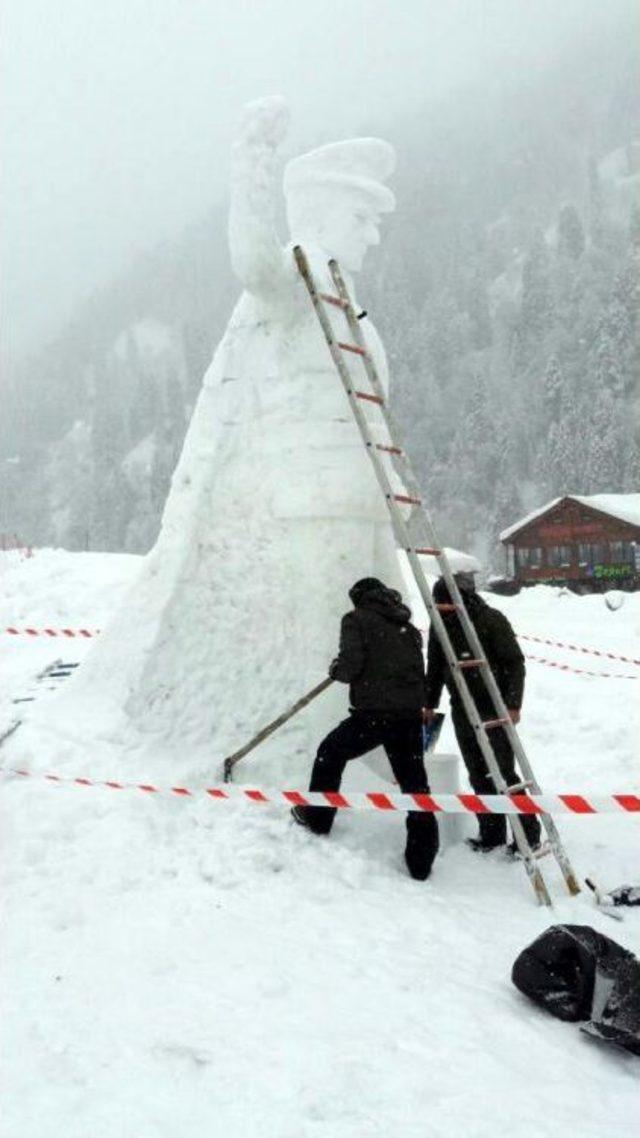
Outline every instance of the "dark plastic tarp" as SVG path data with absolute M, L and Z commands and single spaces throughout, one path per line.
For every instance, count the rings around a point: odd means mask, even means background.
M 612 940 L 588 926 L 572 925 L 557 925 L 549 928 L 519 954 L 513 966 L 511 978 L 518 989 L 557 1018 L 569 1021 L 582 1021 L 584 1032 L 640 1055 L 640 963 L 635 956 Z

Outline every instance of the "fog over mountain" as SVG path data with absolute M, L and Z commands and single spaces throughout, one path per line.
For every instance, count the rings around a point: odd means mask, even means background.
M 452 92 L 442 72 L 428 100 L 418 96 L 413 62 L 403 105 L 361 107 L 359 124 L 340 114 L 297 124 L 292 144 L 298 151 L 347 133 L 378 133 L 393 143 L 399 156 L 394 186 L 399 206 L 359 282 L 359 299 L 372 313 L 388 348 L 396 410 L 445 542 L 478 553 L 488 568 L 499 566 L 495 535 L 522 513 L 555 494 L 624 491 L 638 488 L 638 262 L 640 246 L 637 68 L 631 39 L 614 19 L 599 43 L 563 25 L 560 46 L 525 71 L 472 74 Z M 0 530 L 35 544 L 144 552 L 155 540 L 163 503 L 202 376 L 239 292 L 228 262 L 223 178 L 232 130 L 227 126 L 212 164 L 219 187 L 217 201 L 177 238 L 167 238 L 75 309 L 75 316 L 50 344 L 13 366 L 5 382 L 0 437 Z
M 494 77 L 527 85 L 571 44 L 596 45 L 606 58 L 611 38 L 634 39 L 635 0 L 534 0 L 306 0 L 302 5 L 286 0 L 117 0 L 89 4 L 84 0 L 3 0 L 0 83 L 3 109 L 2 188 L 3 355 L 14 357 L 35 349 L 70 316 L 88 293 L 129 267 L 133 256 L 176 234 L 226 192 L 229 149 L 243 103 L 270 93 L 283 93 L 294 111 L 288 152 L 295 154 L 333 138 L 361 133 L 385 133 L 389 123 L 412 107 L 431 115 L 429 104 L 440 97 L 455 98 L 460 86 Z

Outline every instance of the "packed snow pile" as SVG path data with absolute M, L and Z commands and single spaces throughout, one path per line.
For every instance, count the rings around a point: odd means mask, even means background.
M 224 1134 L 225 1138 L 388 1138 L 481 1138 L 505 1129 L 516 1138 L 562 1138 L 577 1125 L 586 1138 L 628 1133 L 637 1098 L 638 1059 L 603 1048 L 530 1005 L 510 984 L 511 965 L 521 949 L 553 922 L 588 924 L 637 952 L 640 912 L 627 909 L 624 923 L 611 922 L 584 894 L 570 900 L 549 858 L 542 863 L 554 897 L 554 913 L 537 908 L 523 869 L 498 853 L 479 858 L 460 844 L 444 850 L 428 883 L 411 882 L 402 865 L 403 817 L 341 813 L 329 840 L 313 839 L 276 807 L 148 795 L 2 776 L 3 1010 L 4 1138 L 168 1138 Z M 111 738 L 104 722 L 88 726 L 82 713 L 84 661 L 100 639 L 2 634 L 3 683 L 0 730 L 19 717 L 24 722 L 0 747 L 2 766 L 102 778 L 112 762 L 138 783 L 150 774 L 132 740 Z M 529 659 L 522 734 L 544 790 L 604 793 L 637 790 L 638 681 L 567 673 Z M 104 627 L 143 567 L 136 557 L 37 551 L 31 559 L 1 553 L 0 628 L 95 629 Z M 601 596 L 575 597 L 542 586 L 512 598 L 486 597 L 508 614 L 518 633 L 636 658 L 640 596 L 630 593 L 621 609 L 610 612 Z M 560 829 L 579 876 L 591 875 L 605 888 L 638 878 L 638 818 L 628 815 L 559 818 Z M 244 781 L 305 787 L 312 754 L 290 755 L 286 738 L 266 771 L 249 756 L 241 767 Z M 632 675 L 634 666 L 521 639 L 525 653 L 594 672 Z M 35 677 L 56 660 L 80 663 L 79 676 L 50 684 Z M 162 756 L 167 785 L 189 764 L 169 748 Z M 349 771 L 345 786 L 366 788 L 371 775 L 362 769 Z M 303 635 L 313 636 L 313 608 L 297 618 Z M 448 722 L 440 749 L 455 749 Z M 127 659 L 127 628 L 122 628 L 118 651 Z M 202 705 L 221 696 L 203 684 Z M 209 779 L 221 757 L 211 745 Z M 256 645 L 268 631 L 253 623 Z

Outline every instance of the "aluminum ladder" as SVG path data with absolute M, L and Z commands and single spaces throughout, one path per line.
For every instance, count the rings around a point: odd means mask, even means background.
M 308 291 L 317 317 L 389 510 L 396 539 L 400 548 L 406 552 L 413 576 L 446 659 L 466 713 L 498 793 L 512 796 L 530 789 L 535 795 L 541 792 L 527 755 L 507 709 L 457 585 L 447 557 L 437 539 L 432 521 L 422 499 L 418 484 L 406 451 L 399 443 L 400 433 L 391 413 L 374 361 L 365 341 L 358 318 L 337 262 L 330 259 L 328 266 L 336 293 L 321 292 L 317 287 L 304 250 L 298 245 L 292 250 L 295 262 Z M 530 846 L 519 816 L 508 815 L 515 840 L 537 899 L 540 904 L 551 905 L 551 899 L 538 863 L 539 857 Z M 548 838 L 542 851 L 554 854 L 570 895 L 579 894 L 580 887 L 552 817 L 543 813 L 541 820 Z M 509 787 L 499 768 L 489 737 L 490 731 L 502 727 L 509 739 L 523 780 Z M 463 673 L 469 668 L 479 668 L 496 714 L 488 720 L 482 720 Z M 435 604 L 419 558 L 426 555 L 434 557 L 450 592 L 451 604 Z M 454 652 L 441 612 L 458 613 L 472 658 L 459 660 Z M 362 402 L 376 405 L 385 428 L 385 442 L 375 441 Z M 347 352 L 359 358 L 370 386 L 369 391 L 356 387 L 346 361 Z M 328 314 L 329 307 L 342 310 L 351 338 L 338 341 Z M 401 478 L 406 493 L 395 493 L 390 478 L 391 471 Z M 409 520 L 403 518 L 402 507 L 412 507 Z

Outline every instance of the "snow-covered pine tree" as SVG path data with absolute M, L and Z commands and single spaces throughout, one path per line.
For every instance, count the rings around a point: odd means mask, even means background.
M 583 226 L 577 209 L 572 203 L 562 207 L 558 219 L 558 254 L 575 261 L 581 257 L 585 249 L 585 238 Z
M 495 441 L 498 458 L 497 465 L 497 476 L 495 488 L 491 522 L 491 532 L 493 539 L 490 555 L 489 567 L 496 571 L 501 572 L 504 566 L 504 549 L 497 539 L 497 535 L 504 529 L 515 522 L 524 512 L 518 468 L 516 435 L 511 421 L 506 415 L 499 415 L 495 425 Z
M 530 357 L 542 340 L 549 330 L 552 310 L 549 253 L 541 230 L 536 230 L 522 269 L 522 284 L 520 306 L 520 317 L 516 331 L 515 358 L 517 366 L 521 367 Z
M 559 412 L 556 419 L 549 426 L 546 444 L 543 444 L 540 460 L 541 466 L 540 473 L 546 484 L 548 494 L 553 497 L 582 491 L 584 471 L 587 463 L 586 426 L 584 419 L 584 408 L 579 405 L 573 393 L 566 384 L 562 392 Z
M 603 386 L 595 401 L 587 431 L 585 432 L 588 458 L 586 470 L 585 489 L 587 493 L 604 493 L 617 491 L 621 487 L 623 472 L 621 468 L 622 448 L 621 424 L 617 414 L 616 402 L 612 391 Z
M 117 551 L 123 549 L 126 530 L 131 508 L 131 494 L 120 465 L 125 453 L 125 430 L 121 412 L 106 400 L 94 410 L 92 427 L 93 477 L 89 531 L 91 548 L 107 551 Z
M 590 155 L 588 162 L 588 204 L 589 234 L 591 243 L 598 248 L 602 243 L 603 235 L 603 209 L 602 190 L 597 160 L 594 155 Z
M 556 355 L 552 354 L 549 358 L 545 372 L 543 385 L 544 395 L 545 418 L 547 426 L 558 421 L 560 414 L 565 380 L 562 368 Z
M 490 347 L 493 341 L 493 334 L 488 291 L 487 285 L 480 272 L 476 272 L 469 288 L 469 304 L 468 309 L 470 321 L 470 339 L 471 345 L 474 349 L 481 350 Z

